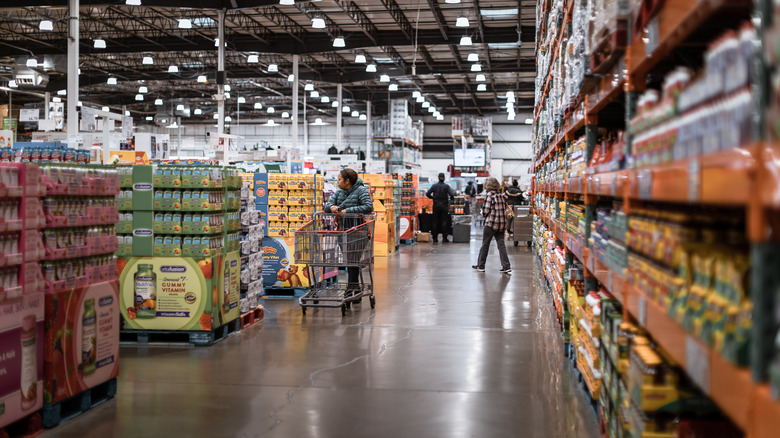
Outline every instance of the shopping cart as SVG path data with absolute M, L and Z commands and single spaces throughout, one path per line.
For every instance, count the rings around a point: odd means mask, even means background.
M 373 288 L 373 249 L 375 214 L 368 215 L 341 213 L 335 214 L 317 213 L 312 220 L 295 232 L 295 259 L 297 263 L 306 264 L 311 287 L 299 300 L 304 316 L 308 307 L 341 307 L 343 317 L 352 303 L 361 300 L 365 296 L 369 297 L 371 307 L 375 308 L 375 300 Z M 359 269 L 359 284 L 353 284 L 324 280 L 323 275 L 327 268 L 336 268 Z M 364 270 L 367 271 L 368 281 L 364 278 Z

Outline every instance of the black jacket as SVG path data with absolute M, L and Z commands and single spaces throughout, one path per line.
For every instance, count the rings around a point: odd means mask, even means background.
M 449 205 L 449 201 L 454 199 L 455 193 L 452 188 L 448 185 L 442 182 L 439 182 L 431 186 L 431 188 L 427 191 L 426 196 L 434 201 L 434 204 L 440 204 Z
M 468 184 L 466 188 L 465 189 L 465 194 L 472 197 L 475 196 L 476 196 L 477 192 L 476 187 L 472 184 Z
M 507 205 L 520 205 L 523 200 L 523 195 L 522 197 L 523 192 L 522 190 L 513 186 L 506 189 L 505 193 L 507 200 Z

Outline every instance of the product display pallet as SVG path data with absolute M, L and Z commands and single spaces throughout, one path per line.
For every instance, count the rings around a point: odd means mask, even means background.
M 175 345 L 189 344 L 195 346 L 209 346 L 225 339 L 239 331 L 241 327 L 241 319 L 236 319 L 225 324 L 211 331 L 186 331 L 150 330 L 122 330 L 120 333 L 120 343 L 124 345 L 136 344 Z
M 0 438 L 30 438 L 39 435 L 42 431 L 42 417 L 40 413 L 36 412 L 0 429 Z
M 102 404 L 114 397 L 117 391 L 117 379 L 114 378 L 58 403 L 52 404 L 44 403 L 42 411 L 43 427 L 48 429 L 55 427 L 66 421 L 70 420 L 89 410 Z
M 243 329 L 263 320 L 264 316 L 264 306 L 260 305 L 249 312 L 242 314 L 240 318 L 241 329 Z
M 268 298 L 299 298 L 305 294 L 309 290 L 304 287 L 265 287 L 261 296 Z

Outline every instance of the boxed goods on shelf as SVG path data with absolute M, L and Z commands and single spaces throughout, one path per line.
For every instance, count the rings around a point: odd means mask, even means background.
M 265 223 L 260 223 L 259 219 L 254 221 L 256 215 L 254 215 L 256 206 L 253 191 L 253 175 L 248 181 L 245 181 L 242 190 L 242 205 L 240 214 L 242 215 L 240 252 L 241 262 L 240 282 L 241 296 L 239 308 L 242 314 L 250 311 L 258 306 L 258 300 L 263 292 L 263 247 L 262 242 L 265 235 Z M 242 220 L 246 214 L 247 221 Z

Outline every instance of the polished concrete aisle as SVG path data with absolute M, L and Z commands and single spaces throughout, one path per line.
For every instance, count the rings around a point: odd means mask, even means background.
M 43 436 L 84 437 L 421 437 L 520 437 L 525 438 L 598 437 L 596 419 L 562 354 L 562 344 L 547 297 L 536 288 L 537 277 L 531 252 L 526 247 L 509 247 L 515 275 L 503 276 L 494 244 L 485 274 L 471 271 L 479 246 L 475 239 L 471 244 L 438 243 L 403 246 L 399 255 L 377 259 L 376 278 L 377 308 L 372 312 L 367 300 L 351 309 L 343 320 L 339 309 L 310 310 L 305 317 L 292 300 L 266 300 L 266 321 L 208 348 L 123 347 L 117 398 L 50 432 Z

